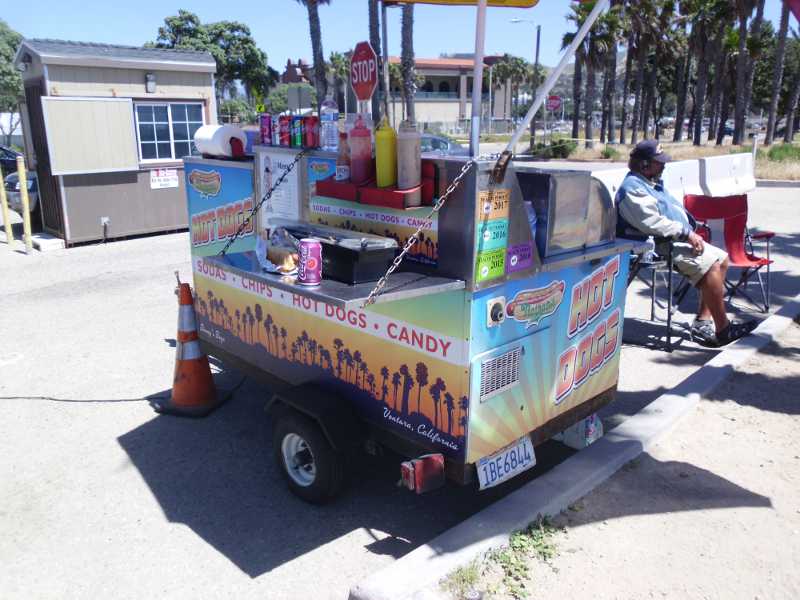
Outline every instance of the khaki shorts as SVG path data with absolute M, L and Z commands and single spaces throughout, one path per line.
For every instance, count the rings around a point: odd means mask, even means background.
M 717 261 L 721 263 L 728 257 L 726 252 L 710 244 L 705 243 L 703 253 L 699 255 L 695 255 L 690 243 L 676 242 L 673 245 L 673 264 L 678 271 L 689 279 L 690 282 L 694 287 Z M 669 247 L 659 247 L 659 254 L 665 257 Z

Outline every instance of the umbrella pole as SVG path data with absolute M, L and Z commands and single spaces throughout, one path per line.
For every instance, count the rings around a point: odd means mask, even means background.
M 474 57 L 473 80 L 473 87 L 471 117 L 470 144 L 470 157 L 476 157 L 479 153 L 479 139 L 481 123 L 482 80 L 486 21 L 486 14 L 487 0 L 478 0 L 476 24 L 475 51 Z

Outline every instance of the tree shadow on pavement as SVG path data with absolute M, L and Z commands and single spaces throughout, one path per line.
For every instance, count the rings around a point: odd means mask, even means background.
M 589 498 L 576 503 L 553 521 L 571 527 L 623 517 L 639 515 L 664 514 L 688 511 L 745 507 L 764 508 L 773 507 L 770 498 L 757 494 L 709 471 L 688 463 L 679 461 L 660 461 L 646 452 L 624 466 L 601 486 L 594 490 Z
M 537 466 L 504 485 L 478 493 L 477 485 L 459 486 L 451 484 L 420 497 L 398 486 L 400 457 L 390 453 L 376 457 L 360 457 L 348 465 L 351 474 L 343 496 L 323 507 L 306 504 L 290 493 L 272 457 L 271 424 L 263 408 L 270 390 L 247 378 L 232 398 L 205 419 L 189 419 L 161 414 L 117 439 L 141 475 L 169 521 L 184 524 L 253 579 L 340 537 L 356 532 L 365 532 L 368 540 L 362 547 L 370 553 L 400 557 L 533 479 L 574 453 L 560 443 L 548 442 L 536 448 Z M 212 360 L 219 394 L 238 386 L 242 376 Z M 151 397 L 169 395 L 168 390 Z

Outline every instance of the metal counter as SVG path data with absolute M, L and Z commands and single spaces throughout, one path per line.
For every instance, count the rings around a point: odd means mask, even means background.
M 371 282 L 353 285 L 325 278 L 318 286 L 309 286 L 298 284 L 295 276 L 289 276 L 267 273 L 259 265 L 254 252 L 249 251 L 230 255 L 207 257 L 201 259 L 206 263 L 219 265 L 236 276 L 249 280 L 261 281 L 274 288 L 296 294 L 337 307 L 360 310 L 377 282 Z M 408 272 L 396 272 L 389 279 L 381 294 L 376 298 L 375 303 L 383 303 L 449 291 L 465 289 L 465 281 Z M 234 280 L 233 285 L 240 284 Z

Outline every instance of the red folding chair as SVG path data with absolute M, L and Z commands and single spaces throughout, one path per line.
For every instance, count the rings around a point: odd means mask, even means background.
M 746 227 L 748 210 L 747 195 L 740 195 L 721 197 L 714 197 L 694 195 L 685 195 L 684 200 L 685 209 L 698 221 L 707 223 L 713 220 L 722 220 L 724 224 L 724 233 L 725 249 L 728 254 L 730 267 L 743 269 L 737 283 L 725 282 L 729 301 L 734 295 L 739 294 L 761 310 L 762 306 L 749 295 L 747 288 L 751 278 L 755 277 L 760 287 L 763 303 L 763 312 L 769 312 L 770 287 L 770 266 L 773 262 L 770 258 L 770 240 L 774 236 L 774 232 L 764 232 L 749 234 Z M 766 241 L 766 258 L 757 257 L 753 252 L 752 240 Z M 762 278 L 761 270 L 766 266 L 766 286 Z

